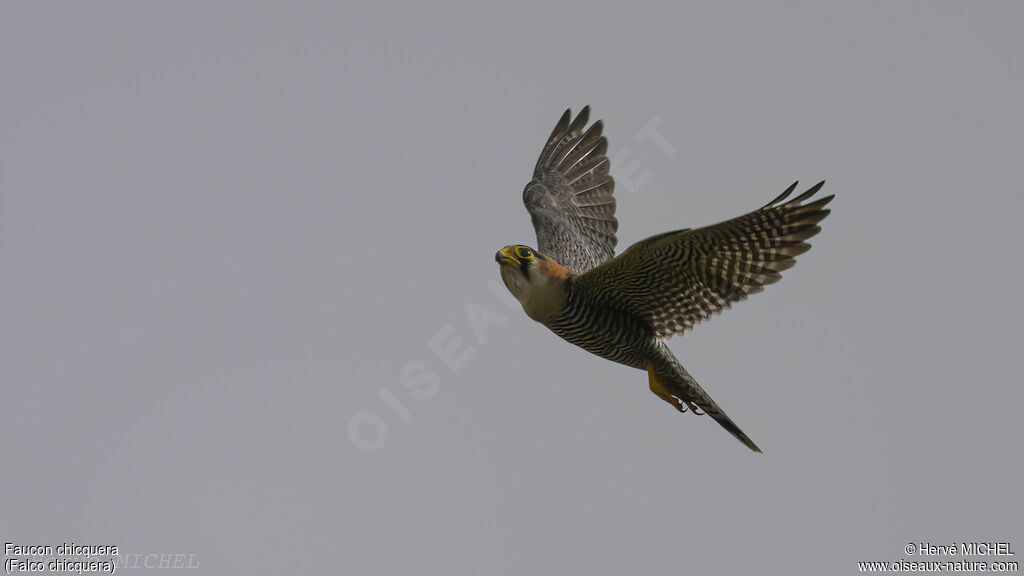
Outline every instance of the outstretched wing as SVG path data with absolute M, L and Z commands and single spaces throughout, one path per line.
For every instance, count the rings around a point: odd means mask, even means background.
M 524 189 L 523 199 L 536 231 L 539 251 L 547 255 L 576 274 L 580 274 L 611 258 L 617 242 L 616 233 L 618 224 L 615 215 L 614 182 L 609 173 L 609 161 L 606 156 L 607 140 L 601 134 L 603 126 L 600 119 L 583 132 L 589 116 L 589 105 L 570 123 L 571 111 L 566 110 L 551 134 L 536 164 L 533 180 Z
M 665 338 L 686 332 L 694 326 L 781 278 L 781 272 L 795 265 L 795 257 L 811 248 L 806 241 L 821 230 L 817 224 L 831 212 L 824 207 L 833 199 L 832 195 L 804 204 L 825 182 L 821 182 L 795 198 L 784 202 L 797 186 L 796 182 L 780 196 L 757 211 L 708 227 L 664 233 L 638 242 L 617 257 L 571 280 L 609 304 L 628 310 L 646 319 L 657 337 Z

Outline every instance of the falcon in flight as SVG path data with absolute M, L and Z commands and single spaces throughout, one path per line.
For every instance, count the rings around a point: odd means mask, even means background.
M 527 315 L 569 342 L 606 359 L 647 371 L 651 391 L 680 411 L 705 412 L 751 450 L 761 452 L 757 445 L 736 425 L 679 362 L 664 342 L 781 279 L 781 272 L 795 265 L 795 257 L 811 248 L 806 241 L 820 231 L 818 224 L 831 212 L 824 207 L 833 199 L 832 195 L 810 201 L 824 181 L 791 199 L 796 182 L 764 207 L 737 218 L 706 227 L 665 232 L 642 240 L 615 257 L 617 218 L 602 121 L 597 121 L 584 131 L 589 115 L 589 105 L 573 120 L 569 109 L 561 117 L 545 145 L 522 197 L 536 230 L 538 250 L 524 245 L 505 246 L 495 255 L 504 284 L 522 305 Z

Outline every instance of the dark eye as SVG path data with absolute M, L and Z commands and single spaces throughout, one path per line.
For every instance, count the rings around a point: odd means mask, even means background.
M 529 259 L 534 257 L 534 253 L 531 249 L 524 247 L 516 247 L 516 254 L 519 258 L 524 259 Z

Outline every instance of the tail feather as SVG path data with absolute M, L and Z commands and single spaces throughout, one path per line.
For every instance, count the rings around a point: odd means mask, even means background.
M 696 381 L 689 377 L 688 381 L 684 380 L 680 382 L 669 379 L 669 387 L 682 401 L 693 403 L 742 443 L 756 453 L 762 453 L 761 449 L 735 424 L 725 412 L 703 389 Z
M 686 410 L 682 405 L 696 406 L 703 411 L 748 448 L 757 453 L 762 453 L 761 449 L 729 418 L 725 412 L 681 365 L 673 354 L 672 358 L 671 374 L 667 375 L 655 369 L 653 365 L 649 365 L 648 370 L 651 377 L 651 388 L 657 395 L 681 410 Z M 676 398 L 681 403 L 673 403 Z
M 719 408 L 718 409 L 717 404 L 712 403 L 716 409 L 714 412 L 704 409 L 708 414 L 720 424 L 723 428 L 729 432 L 742 443 L 753 451 L 758 453 L 762 453 L 761 449 Z

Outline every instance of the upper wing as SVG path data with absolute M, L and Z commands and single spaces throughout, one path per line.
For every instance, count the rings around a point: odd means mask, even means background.
M 805 241 L 821 230 L 817 224 L 831 212 L 824 207 L 835 197 L 831 195 L 809 203 L 801 204 L 822 188 L 822 182 L 790 201 L 782 203 L 796 187 L 796 182 L 780 196 L 757 211 L 708 227 L 664 233 L 638 242 L 621 255 L 572 280 L 606 302 L 631 311 L 648 320 L 657 337 L 665 338 L 685 332 L 694 326 L 781 278 L 780 272 L 794 266 L 796 256 L 811 248 Z
M 618 224 L 615 215 L 614 182 L 609 173 L 609 161 L 606 156 L 607 141 L 601 134 L 603 125 L 600 119 L 583 132 L 589 116 L 589 105 L 570 123 L 571 111 L 566 110 L 551 134 L 536 164 L 533 180 L 526 186 L 523 195 L 524 203 L 530 214 L 537 236 L 539 250 L 576 274 L 580 274 L 611 258 L 617 242 L 616 233 Z

